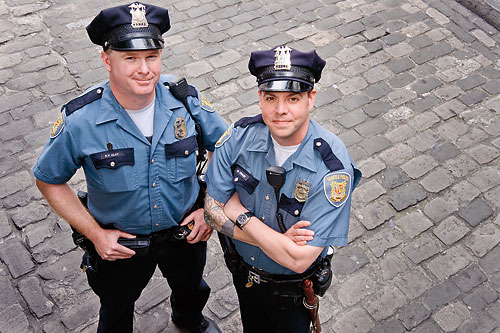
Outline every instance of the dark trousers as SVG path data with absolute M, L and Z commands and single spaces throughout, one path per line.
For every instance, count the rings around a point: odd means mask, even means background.
M 99 319 L 98 332 L 133 332 L 134 304 L 154 273 L 157 265 L 168 282 L 172 291 L 171 295 L 172 317 L 178 323 L 185 325 L 198 325 L 203 318 L 201 312 L 207 301 L 211 290 L 202 278 L 206 257 L 206 242 L 190 244 L 184 241 L 172 242 L 164 241 L 151 246 L 147 255 L 141 257 L 112 261 L 103 260 L 97 255 L 92 268 L 86 271 L 89 284 L 95 293 L 99 296 L 101 304 Z
M 303 333 L 310 332 L 310 318 L 309 313 L 302 303 L 302 299 L 289 298 L 277 296 L 273 294 L 273 288 L 268 286 L 264 283 L 254 285 L 246 289 L 247 277 L 239 274 L 232 277 L 239 301 L 242 322 L 245 333 L 263 333 L 267 332 L 280 333 Z

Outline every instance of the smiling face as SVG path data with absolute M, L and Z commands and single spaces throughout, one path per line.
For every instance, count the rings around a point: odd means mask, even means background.
M 125 109 L 134 110 L 138 110 L 145 107 L 151 103 L 154 97 L 156 85 L 160 79 L 161 69 L 161 49 L 153 50 L 127 51 L 120 51 L 108 50 L 101 53 L 101 58 L 106 68 L 110 74 L 110 82 L 111 88 L 116 99 Z
M 273 138 L 282 146 L 291 146 L 300 144 L 307 133 L 309 121 L 309 113 L 313 107 L 316 94 L 315 90 L 300 93 L 294 92 L 273 92 L 259 91 L 259 106 L 262 112 L 263 120 L 270 130 Z

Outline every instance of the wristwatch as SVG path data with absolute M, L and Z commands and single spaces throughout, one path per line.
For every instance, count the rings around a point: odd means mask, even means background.
M 248 221 L 249 221 L 251 217 L 255 216 L 254 214 L 248 211 L 239 215 L 236 219 L 235 223 L 242 231 L 244 226 Z

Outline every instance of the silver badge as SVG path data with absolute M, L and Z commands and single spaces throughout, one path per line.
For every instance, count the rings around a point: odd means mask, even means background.
M 303 179 L 301 179 L 296 182 L 295 188 L 293 194 L 294 194 L 294 198 L 299 202 L 305 202 L 308 198 L 310 190 L 310 184 L 307 180 Z
M 132 16 L 132 20 L 131 24 L 133 28 L 137 28 L 148 27 L 148 23 L 146 17 L 146 7 L 142 4 L 138 3 L 134 3 L 128 6 L 131 8 L 130 13 Z
M 184 118 L 182 117 L 177 117 L 175 120 L 174 127 L 174 131 L 175 137 L 179 140 L 184 139 L 186 136 L 187 132 L 186 127 L 186 123 Z
M 284 46 L 280 46 L 275 49 L 275 60 L 274 69 L 277 70 L 290 70 L 291 68 L 291 58 L 290 60 L 291 52 L 291 48 Z

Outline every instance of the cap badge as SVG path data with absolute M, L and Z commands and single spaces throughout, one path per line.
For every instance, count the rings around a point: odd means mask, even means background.
M 274 69 L 277 70 L 290 70 L 291 68 L 291 58 L 290 60 L 291 52 L 291 48 L 284 46 L 280 46 L 275 49 L 275 58 Z
M 175 120 L 174 127 L 174 131 L 175 137 L 179 140 L 185 139 L 187 132 L 185 119 L 182 117 L 177 117 Z
M 308 198 L 310 190 L 310 184 L 307 180 L 303 179 L 299 179 L 295 184 L 295 188 L 293 194 L 295 199 L 299 202 L 305 202 Z
M 146 17 L 146 9 L 145 5 L 138 3 L 134 3 L 130 5 L 127 7 L 131 8 L 130 13 L 132 17 L 132 19 L 131 24 L 133 28 L 137 28 L 148 27 L 148 23 Z

